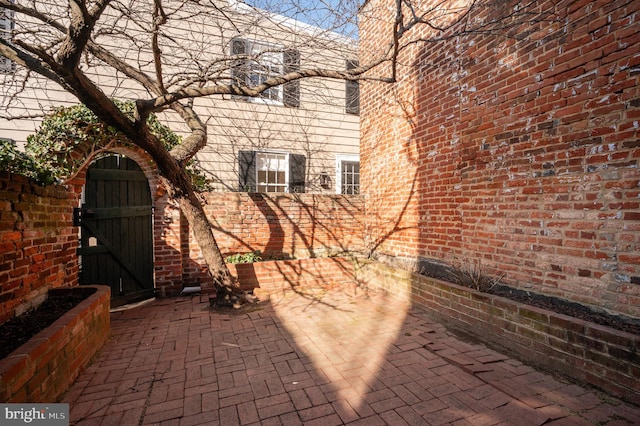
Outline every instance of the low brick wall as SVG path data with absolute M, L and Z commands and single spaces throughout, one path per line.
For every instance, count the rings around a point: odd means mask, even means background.
M 0 361 L 0 401 L 18 403 L 24 402 L 35 403 L 57 402 L 93 357 L 102 347 L 110 335 L 110 289 L 106 286 L 84 286 L 82 287 L 53 289 L 49 292 L 93 292 L 89 296 L 47 328 L 39 333 L 6 357 Z
M 640 336 L 635 335 L 498 297 L 420 275 L 379 263 L 369 263 L 358 276 L 371 287 L 382 288 L 394 296 L 424 308 L 435 318 L 451 329 L 461 331 L 477 338 L 489 345 L 527 362 L 595 386 L 611 394 L 636 404 L 640 404 Z
M 79 189 L 72 189 L 54 185 L 44 187 L 25 177 L 0 170 L 0 284 L 0 324 L 36 306 L 43 301 L 49 289 L 58 287 L 77 286 L 79 265 L 76 253 L 78 246 L 78 229 L 73 226 L 72 213 L 74 207 L 78 205 Z
M 217 243 L 224 254 L 244 253 L 259 250 L 266 257 L 281 258 L 303 258 L 327 256 L 349 252 L 365 251 L 364 230 L 364 197 L 351 195 L 289 194 L 276 193 L 272 194 L 233 192 L 211 192 L 203 195 L 206 197 L 205 210 L 213 226 Z
M 344 287 L 353 288 L 358 284 L 353 261 L 342 257 L 305 259 L 260 262 L 245 264 L 229 264 L 230 273 L 238 278 L 242 289 L 247 291 L 258 288 L 271 292 L 278 292 L 290 289 L 297 289 L 315 287 L 329 289 L 327 288 Z
M 212 225 L 217 243 L 224 256 L 259 251 L 264 259 L 317 258 L 365 252 L 364 214 L 364 197 L 351 195 L 283 194 L 278 193 L 270 194 L 231 192 L 206 192 L 205 211 Z M 156 267 L 182 268 L 182 279 L 173 286 L 156 283 L 164 296 L 179 292 L 183 286 L 199 286 L 212 289 L 213 283 L 207 272 L 199 245 L 184 218 L 180 218 L 181 228 L 178 233 L 165 232 L 164 237 L 169 244 L 181 249 L 164 251 L 161 256 L 156 249 Z M 181 250 L 182 256 L 181 264 L 177 263 L 175 257 Z M 171 241 L 172 235 L 181 239 L 180 243 Z

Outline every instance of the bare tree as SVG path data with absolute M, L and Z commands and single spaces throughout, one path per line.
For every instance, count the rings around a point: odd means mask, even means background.
M 4 75 L 3 104 L 6 118 L 24 106 L 23 118 L 33 112 L 23 104 L 27 93 L 36 99 L 57 90 L 70 94 L 89 108 L 103 121 L 119 130 L 132 142 L 151 155 L 164 179 L 171 197 L 177 200 L 195 235 L 217 288 L 231 288 L 234 284 L 221 255 L 205 213 L 184 166 L 207 144 L 217 143 L 208 140 L 206 119 L 217 106 L 215 100 L 224 97 L 268 98 L 274 88 L 296 85 L 301 79 L 356 80 L 363 78 L 393 82 L 396 78 L 396 63 L 402 51 L 419 42 L 429 42 L 457 35 L 450 31 L 454 23 L 467 19 L 470 11 L 480 5 L 474 1 L 418 1 L 398 0 L 386 2 L 366 1 L 364 7 L 358 1 L 276 2 L 277 10 L 268 1 L 256 2 L 258 9 L 236 0 L 46 0 L 0 0 L 0 5 L 14 22 L 9 36 L 0 37 L 0 55 L 16 65 L 12 71 Z M 373 13 L 372 19 L 381 19 L 381 31 L 388 31 L 388 45 L 373 47 L 358 65 L 345 70 L 344 60 L 352 59 L 352 47 L 343 33 L 354 30 L 358 11 L 361 19 L 368 19 L 365 13 Z M 171 127 L 188 135 L 169 152 L 147 127 L 147 116 L 161 112 Z M 504 16 L 495 16 L 489 21 L 467 23 L 458 31 L 505 31 L 505 26 L 517 25 L 513 10 Z M 263 65 L 274 51 L 285 53 L 292 49 L 305 50 L 311 60 L 278 69 Z M 235 39 L 247 35 L 278 39 L 278 43 L 254 50 L 234 44 Z M 134 100 L 137 108 L 134 120 L 127 117 L 112 101 L 116 97 Z M 263 79 L 246 79 L 247 66 L 262 66 Z M 343 61 L 327 61 L 322 51 L 344 56 Z M 419 37 L 411 36 L 419 27 L 428 28 Z

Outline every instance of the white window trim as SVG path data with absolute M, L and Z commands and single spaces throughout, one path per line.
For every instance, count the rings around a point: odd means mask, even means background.
M 271 105 L 276 106 L 282 106 L 285 104 L 281 101 L 279 101 L 268 99 L 256 97 L 244 97 L 245 99 L 244 100 L 248 102 L 259 104 Z
M 255 178 L 256 192 L 260 184 L 258 177 L 258 173 L 260 169 L 258 167 L 258 156 L 261 154 L 272 154 L 285 155 L 285 188 L 284 192 L 289 194 L 290 170 L 290 153 L 285 151 L 263 150 L 255 150 Z
M 361 157 L 357 154 L 336 154 L 336 194 L 341 194 L 342 188 L 342 161 L 359 162 Z

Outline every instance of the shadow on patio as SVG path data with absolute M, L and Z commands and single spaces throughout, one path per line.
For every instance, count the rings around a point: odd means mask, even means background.
M 63 401 L 70 403 L 71 424 L 137 425 L 142 424 L 184 425 L 211 424 L 383 424 L 547 424 L 559 421 L 581 423 L 640 418 L 640 410 L 574 385 L 563 383 L 477 344 L 459 340 L 420 311 L 408 307 L 379 292 L 355 298 L 340 291 L 319 291 L 310 299 L 290 291 L 247 312 L 211 311 L 207 298 L 196 296 L 161 300 L 112 314 L 113 337 L 95 361 L 82 373 Z

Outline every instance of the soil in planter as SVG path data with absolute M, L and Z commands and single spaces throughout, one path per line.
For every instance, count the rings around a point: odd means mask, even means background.
M 640 319 L 619 315 L 610 314 L 604 311 L 599 311 L 582 304 L 511 287 L 502 285 L 497 285 L 487 292 L 502 297 L 524 304 L 545 309 L 593 323 L 606 326 L 640 336 Z M 449 267 L 431 262 L 425 261 L 420 266 L 421 274 L 427 276 L 449 282 L 458 284 L 455 271 Z
M 89 293 L 83 292 L 72 293 L 62 295 L 50 296 L 41 304 L 37 308 L 22 315 L 11 319 L 0 326 L 0 359 L 4 358 L 39 332 L 52 324 L 59 318 L 89 296 Z
M 499 296 L 504 297 L 517 302 L 541 308 L 597 324 L 606 326 L 633 334 L 640 335 L 640 321 L 627 317 L 615 315 L 602 311 L 597 311 L 587 306 L 581 304 L 560 299 L 523 290 L 511 288 L 506 286 L 495 286 L 489 293 Z

